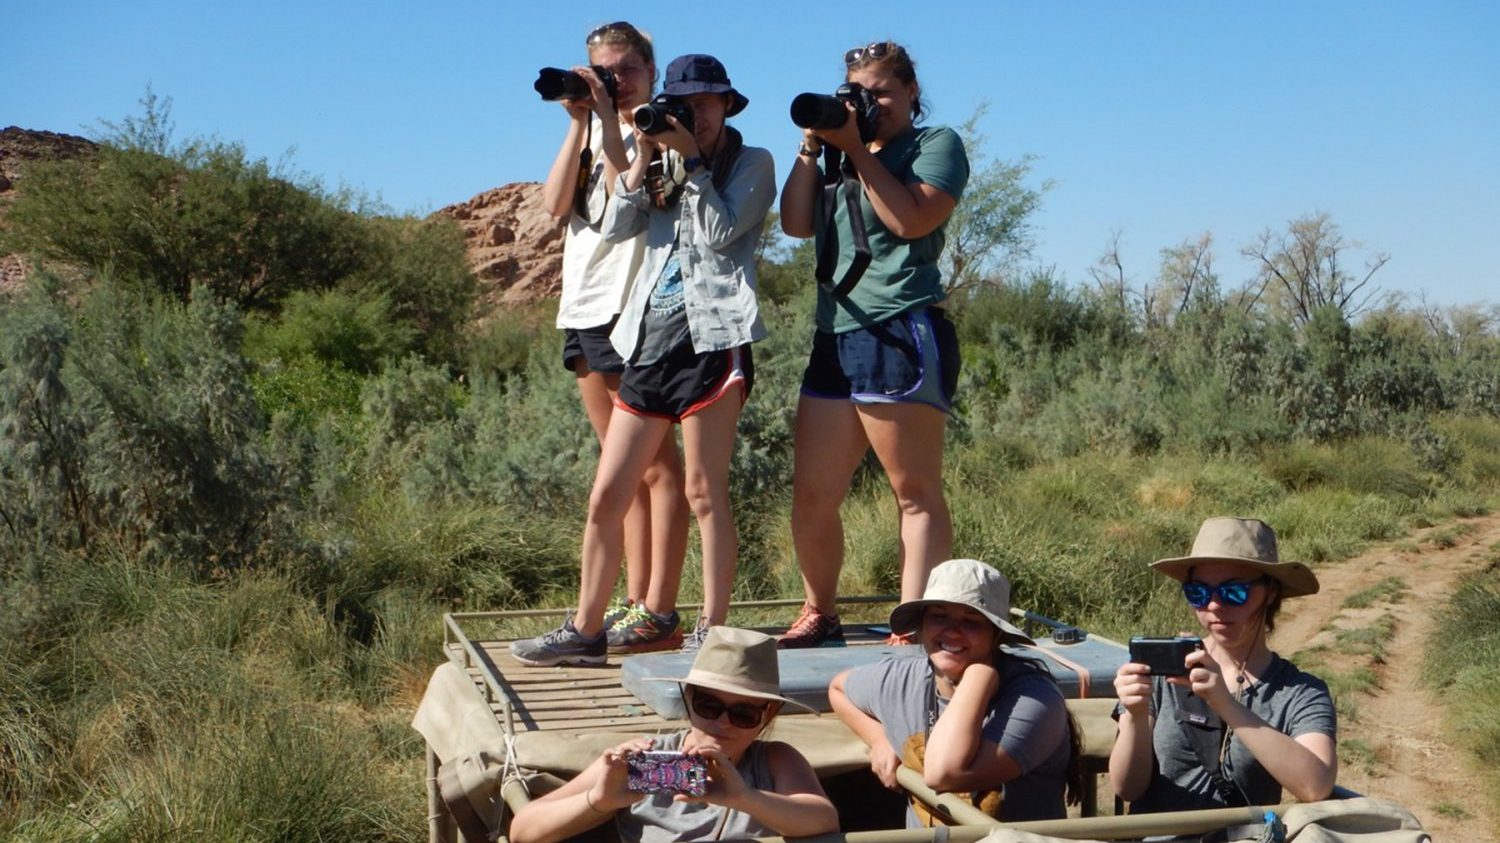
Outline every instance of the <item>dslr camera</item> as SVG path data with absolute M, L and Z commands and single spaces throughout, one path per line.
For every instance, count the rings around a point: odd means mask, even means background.
M 633 114 L 635 126 L 643 133 L 649 135 L 657 134 L 670 130 L 671 126 L 665 118 L 669 115 L 675 117 L 687 131 L 691 132 L 695 129 L 692 108 L 683 98 L 663 93 L 656 96 L 647 104 L 637 107 Z
M 868 143 L 874 138 L 876 120 L 880 113 L 880 107 L 873 93 L 858 83 L 849 82 L 839 86 L 832 96 L 813 93 L 803 93 L 793 99 L 790 108 L 791 120 L 799 127 L 805 129 L 830 129 L 842 127 L 850 117 L 844 103 L 852 103 L 861 141 Z
M 1201 638 L 1190 636 L 1181 636 L 1168 638 L 1134 637 L 1129 640 L 1129 661 L 1148 665 L 1151 675 L 1170 676 L 1184 676 L 1189 673 L 1184 660 L 1195 650 L 1203 649 Z
M 578 72 L 552 67 L 544 67 L 539 71 L 538 78 L 533 86 L 544 101 L 571 100 L 588 99 L 591 95 L 591 90 L 587 81 Z M 590 67 L 600 79 L 612 101 L 617 98 L 617 87 L 616 80 L 612 72 L 602 66 L 594 65 Z

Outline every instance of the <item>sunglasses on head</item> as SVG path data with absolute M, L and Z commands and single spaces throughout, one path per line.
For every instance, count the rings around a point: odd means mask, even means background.
M 762 722 L 769 705 L 757 706 L 741 702 L 730 704 L 716 696 L 698 689 L 694 689 L 686 696 L 690 711 L 706 720 L 714 721 L 727 712 L 731 724 L 742 729 L 754 728 Z
M 857 47 L 846 51 L 844 58 L 846 66 L 851 66 L 866 60 L 878 60 L 890 55 L 894 55 L 903 51 L 902 47 L 892 42 L 884 41 L 874 43 L 861 47 Z
M 593 46 L 604 41 L 609 34 L 616 32 L 623 34 L 633 41 L 639 41 L 642 37 L 638 30 L 630 23 L 622 20 L 602 25 L 590 32 L 586 39 L 586 45 Z
M 1250 580 L 1233 580 L 1213 585 L 1190 579 L 1182 583 L 1182 591 L 1189 604 L 1196 609 L 1205 608 L 1216 596 L 1221 604 L 1229 606 L 1242 606 L 1248 601 L 1251 591 L 1254 586 L 1267 580 L 1268 576 L 1263 576 Z

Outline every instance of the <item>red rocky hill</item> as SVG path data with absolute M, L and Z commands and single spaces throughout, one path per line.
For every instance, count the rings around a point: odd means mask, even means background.
M 553 219 L 541 207 L 541 184 L 519 183 L 488 190 L 464 202 L 451 205 L 435 213 L 455 219 L 465 232 L 469 263 L 480 283 L 480 313 L 488 313 L 506 304 L 552 297 L 559 294 L 561 279 L 561 257 L 564 223 Z M 30 162 L 71 158 L 92 154 L 98 145 L 82 137 L 10 127 L 0 131 L 0 226 L 4 226 L 4 213 L 17 189 L 24 189 L 25 169 Z M 0 294 L 18 288 L 28 271 L 26 263 L 17 255 L 0 255 Z

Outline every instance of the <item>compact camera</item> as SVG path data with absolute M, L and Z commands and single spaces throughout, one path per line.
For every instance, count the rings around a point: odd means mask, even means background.
M 633 116 L 636 127 L 642 132 L 649 135 L 662 133 L 672 128 L 665 118 L 670 115 L 676 118 L 688 132 L 694 131 L 693 113 L 691 107 L 683 98 L 667 94 L 658 94 L 650 102 L 635 109 Z
M 844 103 L 852 103 L 861 140 L 867 143 L 874 138 L 876 120 L 880 113 L 880 107 L 873 93 L 859 84 L 851 82 L 840 85 L 833 96 L 813 93 L 803 93 L 793 99 L 790 108 L 791 119 L 798 127 L 806 129 L 831 129 L 841 127 L 847 122 L 849 115 Z
M 1170 676 L 1185 676 L 1189 672 L 1184 660 L 1193 652 L 1203 648 L 1202 639 L 1192 636 L 1181 636 L 1169 638 L 1134 637 L 1129 640 L 1129 661 L 1148 665 L 1151 675 Z
M 641 751 L 627 755 L 627 787 L 630 791 L 642 793 L 681 793 L 693 796 L 703 796 L 707 791 L 707 765 L 704 759 L 673 751 Z
M 534 88 L 544 101 L 571 100 L 587 99 L 591 94 L 590 86 L 583 76 L 574 71 L 551 67 L 545 67 L 540 70 Z M 599 77 L 611 99 L 617 99 L 617 89 L 616 80 L 612 72 L 601 66 L 593 65 L 592 69 Z

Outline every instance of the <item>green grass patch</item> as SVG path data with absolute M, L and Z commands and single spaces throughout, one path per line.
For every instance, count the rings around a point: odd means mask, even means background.
M 1386 645 L 1394 634 L 1396 622 L 1394 615 L 1386 614 L 1369 626 L 1354 629 L 1338 630 L 1335 635 L 1336 640 L 1335 651 L 1347 655 L 1367 656 L 1373 663 L 1380 664 L 1385 662 Z
M 1447 802 L 1439 802 L 1432 806 L 1433 813 L 1449 819 L 1461 821 L 1470 819 L 1472 815 L 1467 809 L 1462 806 L 1455 803 Z
M 1342 604 L 1343 608 L 1362 609 L 1379 602 L 1398 603 L 1404 599 L 1408 592 L 1407 584 L 1401 577 L 1388 577 L 1377 583 L 1345 598 Z
M 1361 739 L 1343 739 L 1338 742 L 1338 755 L 1341 763 L 1356 767 L 1364 771 L 1368 775 L 1375 776 L 1380 774 L 1379 769 L 1380 759 L 1375 749 L 1368 742 Z

